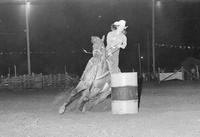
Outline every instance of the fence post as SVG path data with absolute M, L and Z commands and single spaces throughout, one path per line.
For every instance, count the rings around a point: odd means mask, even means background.
M 197 64 L 196 67 L 197 78 L 199 81 L 199 69 Z

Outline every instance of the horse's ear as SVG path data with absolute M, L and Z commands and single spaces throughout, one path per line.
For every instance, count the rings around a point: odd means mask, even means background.
M 103 35 L 101 39 L 104 43 L 105 37 L 105 35 Z

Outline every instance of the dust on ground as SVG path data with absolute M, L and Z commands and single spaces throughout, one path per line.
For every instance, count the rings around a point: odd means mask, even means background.
M 63 103 L 64 97 L 69 94 L 64 93 L 62 89 L 31 89 L 23 90 L 17 89 L 13 90 L 5 89 L 0 89 L 0 137 L 200 137 L 200 82 L 174 81 L 170 82 L 165 82 L 160 84 L 156 83 L 143 83 L 139 112 L 140 113 L 131 115 L 111 115 L 111 100 L 109 99 L 95 107 L 91 112 L 82 113 L 69 108 L 67 112 L 62 115 L 58 115 L 58 108 Z

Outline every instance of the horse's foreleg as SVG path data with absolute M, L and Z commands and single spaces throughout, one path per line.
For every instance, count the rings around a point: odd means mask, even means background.
M 70 105 L 73 101 L 80 97 L 82 93 L 82 91 L 86 89 L 86 86 L 84 82 L 82 81 L 80 81 L 76 87 L 77 88 L 73 89 L 70 95 L 67 100 L 67 101 L 64 102 L 62 106 L 60 106 L 59 111 L 60 114 L 63 114 L 65 111 L 66 107 Z
M 70 105 L 73 101 L 80 97 L 82 92 L 77 92 L 76 93 L 75 88 L 71 93 L 68 99 L 66 99 L 68 100 L 64 102 L 62 106 L 60 106 L 59 110 L 59 114 L 63 114 L 65 111 L 66 107 Z

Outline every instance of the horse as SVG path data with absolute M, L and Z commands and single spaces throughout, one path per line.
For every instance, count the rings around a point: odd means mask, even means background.
M 79 98 L 78 105 L 79 110 L 83 112 L 87 111 L 86 110 L 85 104 L 90 101 L 91 102 L 92 102 L 88 110 L 92 109 L 93 107 L 103 101 L 110 95 L 111 91 L 110 81 L 111 77 L 109 69 L 110 68 L 109 63 L 106 58 L 106 51 L 104 43 L 104 36 L 102 39 L 96 36 L 92 36 L 91 39 L 92 44 L 93 42 L 93 57 L 89 60 L 83 73 L 77 86 L 71 91 L 70 95 L 66 101 L 61 105 L 59 109 L 59 113 L 62 114 L 65 112 L 66 107 L 70 105 L 73 101 Z

